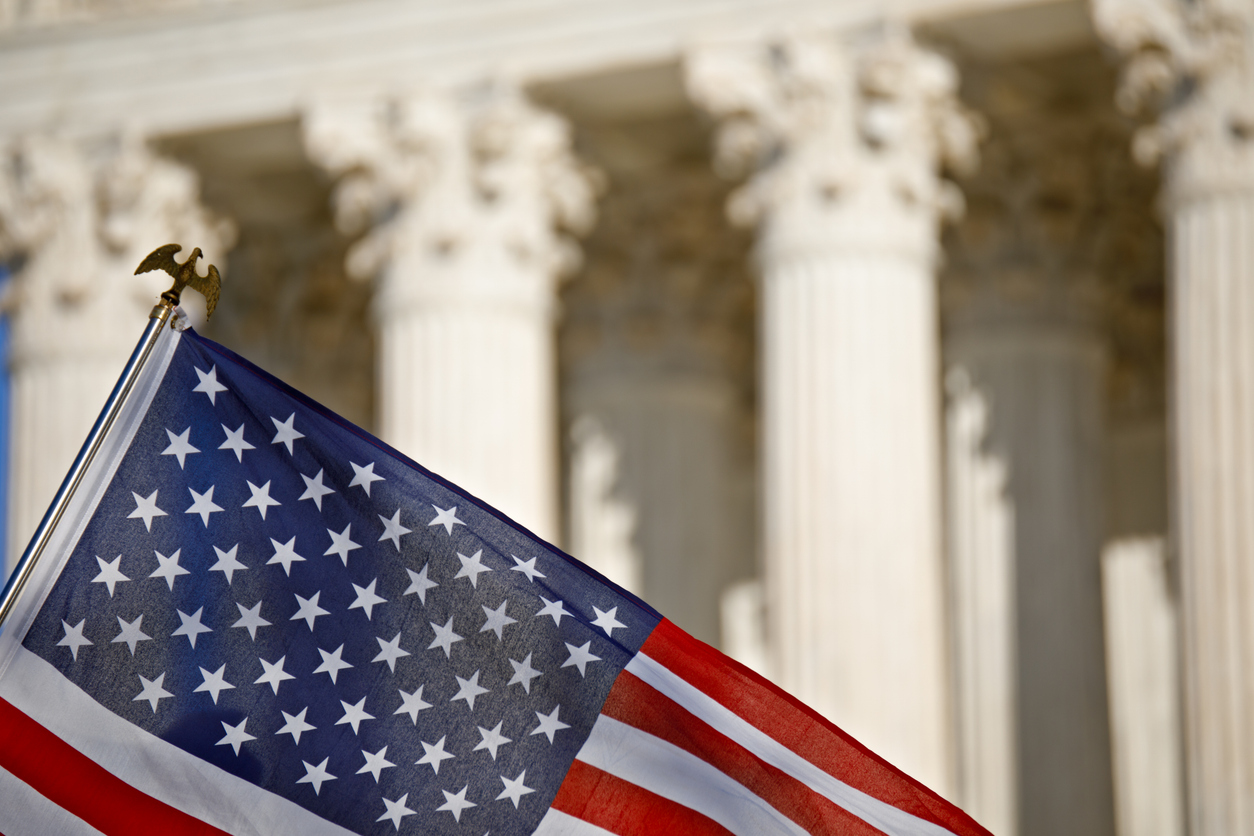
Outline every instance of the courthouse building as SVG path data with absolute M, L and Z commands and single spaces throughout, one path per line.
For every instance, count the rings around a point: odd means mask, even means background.
M 0 256 L 10 276 L 2 301 L 10 325 L 9 566 L 33 530 L 137 338 L 165 275 L 130 275 L 145 253 L 170 241 L 202 248 L 226 279 L 221 304 L 203 330 L 644 597 L 684 628 L 763 672 L 892 762 L 960 804 L 999 836 L 1254 836 L 1254 2 L 1247 0 L 242 0 L 0 0 Z

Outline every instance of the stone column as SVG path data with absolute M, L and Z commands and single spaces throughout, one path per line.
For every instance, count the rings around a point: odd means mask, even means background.
M 561 230 L 587 230 L 593 219 L 595 178 L 572 158 L 565 123 L 529 105 L 517 91 L 494 87 L 457 96 L 421 93 L 397 100 L 319 105 L 305 115 L 306 146 L 312 158 L 339 179 L 334 198 L 337 221 L 343 231 L 366 233 L 347 255 L 350 275 L 377 282 L 373 311 L 378 330 L 378 433 L 391 444 L 548 539 L 557 538 L 557 433 L 554 336 L 556 282 L 577 260 L 577 250 Z
M 12 319 L 9 501 L 7 568 L 11 570 L 52 499 L 136 343 L 159 293 L 171 284 L 163 274 L 132 275 L 140 260 L 157 246 L 180 242 L 187 252 L 199 245 L 208 260 L 225 271 L 225 253 L 234 237 L 232 225 L 211 215 L 199 204 L 197 178 L 188 168 L 154 155 L 135 138 L 84 145 L 46 136 L 31 136 L 0 146 L 0 253 L 19 262 L 4 303 Z
M 692 117 L 618 128 L 610 148 L 593 133 L 586 145 L 614 184 L 603 199 L 598 227 L 585 244 L 589 263 L 564 296 L 564 405 L 571 419 L 571 550 L 576 555 L 634 591 L 696 637 L 728 650 L 720 622 L 721 595 L 734 583 L 754 576 L 753 495 L 742 488 L 752 484 L 750 432 L 752 288 L 747 272 L 748 235 L 727 229 L 722 210 L 727 188 L 710 170 L 705 156 L 708 139 Z M 641 151 L 674 144 L 691 153 L 641 165 Z
M 1162 200 L 1168 225 L 1174 454 L 1173 518 L 1179 559 L 1189 833 L 1199 836 L 1247 836 L 1254 833 L 1254 503 L 1254 285 L 1254 7 L 1242 0 L 1183 2 L 1175 0 L 1098 0 L 1093 8 L 1099 33 L 1127 59 L 1118 103 L 1127 110 L 1152 109 L 1160 115 L 1156 124 L 1140 132 L 1133 149 L 1143 162 L 1163 161 L 1165 186 Z
M 1107 673 L 1110 693 L 1113 761 L 1116 792 L 1116 819 L 1120 836 L 1182 836 L 1185 832 L 1181 760 L 1178 742 L 1180 705 L 1177 610 L 1171 590 L 1163 537 L 1122 538 L 1107 545 L 1102 556 L 1105 626 L 1110 655 Z
M 948 312 L 945 341 L 948 391 L 949 550 L 953 583 L 963 804 L 996 834 L 1039 836 L 1060 832 L 1106 836 L 1113 828 L 1099 557 L 1104 536 L 1102 443 L 1106 365 L 1095 305 L 1085 296 L 1094 283 L 1039 276 L 1032 282 L 1001 276 L 1007 287 L 985 287 L 958 312 Z
M 940 531 L 938 354 L 935 272 L 939 222 L 960 204 L 956 189 L 938 177 L 941 165 L 972 165 L 977 128 L 955 101 L 957 79 L 950 64 L 898 33 L 853 44 L 820 34 L 745 45 L 715 45 L 693 52 L 688 63 L 688 86 L 695 100 L 721 121 L 717 161 L 726 172 L 747 171 L 752 177 L 728 205 L 734 222 L 757 225 L 761 278 L 761 451 L 765 576 L 772 661 L 777 681 L 884 757 L 942 793 L 952 792 L 952 762 Z

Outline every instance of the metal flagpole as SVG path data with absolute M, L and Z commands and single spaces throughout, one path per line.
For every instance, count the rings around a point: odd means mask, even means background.
M 217 269 L 209 265 L 209 276 L 202 278 L 196 274 L 195 263 L 202 252 L 197 247 L 182 265 L 174 261 L 173 255 L 181 249 L 179 245 L 171 244 L 160 248 L 145 258 L 136 270 L 137 274 L 161 268 L 175 277 L 174 285 L 162 294 L 158 303 L 151 311 L 148 323 L 112 392 L 15 569 L 0 594 L 0 628 L 4 625 L 43 552 L 51 536 L 119 413 L 152 352 L 162 328 L 171 320 L 184 287 L 191 286 L 206 295 L 208 312 L 212 313 L 219 295 L 220 279 Z

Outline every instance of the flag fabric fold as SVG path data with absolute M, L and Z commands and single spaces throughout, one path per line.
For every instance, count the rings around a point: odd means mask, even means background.
M 653 609 L 498 513 L 234 354 L 192 332 L 166 330 L 0 637 L 0 832 L 7 834 L 474 834 L 815 833 L 972 836 L 987 833 L 958 809 L 899 772 L 773 685 L 682 632 Z

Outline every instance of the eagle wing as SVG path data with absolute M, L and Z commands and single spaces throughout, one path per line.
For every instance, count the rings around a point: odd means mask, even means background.
M 147 256 L 143 260 L 136 270 L 135 275 L 156 270 L 163 270 L 177 279 L 179 275 L 179 266 L 173 256 L 183 248 L 177 244 L 167 244 L 155 250 Z
M 208 276 L 202 277 L 193 272 L 189 286 L 203 295 L 206 301 L 207 318 L 212 316 L 220 295 L 221 283 L 220 274 L 214 265 L 208 265 Z

